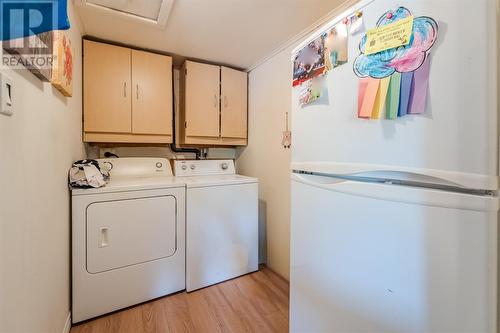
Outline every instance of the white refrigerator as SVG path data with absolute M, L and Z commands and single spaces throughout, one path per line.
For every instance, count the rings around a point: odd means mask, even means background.
M 425 113 L 390 119 L 361 119 L 357 116 L 359 79 L 353 71 L 353 63 L 360 53 L 359 45 L 364 33 L 348 34 L 348 63 L 330 70 L 325 78 L 328 89 L 328 103 L 315 103 L 302 108 L 298 103 L 300 88 L 292 88 L 292 183 L 290 332 L 426 332 L 497 332 L 497 229 L 499 205 L 498 191 L 497 39 L 497 0 L 399 0 L 362 1 L 332 21 L 324 30 L 361 10 L 365 28 L 372 28 L 384 13 L 399 6 L 407 7 L 417 16 L 431 16 L 439 26 L 438 38 L 430 53 L 431 65 Z M 303 42 L 302 47 L 315 38 L 316 34 Z

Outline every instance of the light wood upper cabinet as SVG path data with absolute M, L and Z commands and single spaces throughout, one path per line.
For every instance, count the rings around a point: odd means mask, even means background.
M 247 74 L 233 69 L 190 61 L 186 61 L 181 71 L 180 104 L 180 143 L 187 145 L 216 145 L 238 146 L 247 144 Z
M 221 137 L 232 138 L 247 138 L 247 73 L 225 67 L 221 67 Z
M 172 110 L 173 106 L 172 71 L 172 57 L 86 40 L 84 41 L 84 141 L 89 142 L 114 143 L 172 143 Z
M 84 131 L 91 132 L 130 133 L 132 128 L 131 121 L 131 78 L 130 74 L 131 58 L 131 49 L 120 47 L 84 40 L 84 46 L 85 50 L 84 59 Z
M 185 80 L 185 128 L 186 136 L 199 137 L 219 137 L 220 83 L 220 71 L 219 66 L 216 66 L 186 61 L 184 66 Z
M 137 134 L 155 134 L 172 135 L 172 102 L 173 98 L 172 79 L 172 58 L 142 51 L 132 50 L 132 133 Z

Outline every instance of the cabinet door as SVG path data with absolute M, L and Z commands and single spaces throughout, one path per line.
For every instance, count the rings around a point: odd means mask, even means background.
M 199 137 L 219 137 L 220 131 L 219 132 L 220 111 L 219 107 L 220 99 L 220 67 L 218 66 L 196 63 L 187 61 L 185 67 L 185 109 L 185 132 L 186 136 Z
M 221 90 L 222 94 L 221 119 L 221 137 L 226 138 L 247 138 L 247 73 L 224 67 L 221 67 Z
M 170 57 L 136 50 L 132 50 L 132 133 L 137 134 L 145 134 L 168 135 L 172 135 L 172 105 L 173 101 L 172 93 L 172 58 Z
M 131 133 L 131 49 L 90 41 L 84 39 L 84 131 L 89 132 L 126 133 Z

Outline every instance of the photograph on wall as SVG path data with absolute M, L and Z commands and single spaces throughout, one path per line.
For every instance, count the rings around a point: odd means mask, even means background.
M 329 105 L 329 98 L 327 84 L 325 76 L 321 76 L 310 80 L 306 82 L 300 86 L 299 95 L 299 105 L 303 108 L 307 106 L 316 105 Z
M 71 41 L 68 35 L 67 31 L 57 30 L 53 32 L 53 60 L 52 77 L 51 84 L 57 89 L 66 97 L 71 97 L 73 90 L 73 55 Z
M 357 34 L 365 31 L 365 26 L 364 24 L 363 13 L 359 11 L 349 19 L 350 28 L 349 31 L 351 35 L 355 35 Z
M 329 70 L 335 68 L 348 62 L 348 36 L 347 25 L 343 23 L 339 23 L 332 28 L 324 35 L 324 44 L 325 56 L 324 54 L 326 69 Z
M 310 80 L 325 73 L 324 43 L 323 36 L 321 36 L 308 44 L 308 45 L 298 52 L 294 60 L 293 77 L 293 85 L 294 87 L 299 85 L 306 81 Z

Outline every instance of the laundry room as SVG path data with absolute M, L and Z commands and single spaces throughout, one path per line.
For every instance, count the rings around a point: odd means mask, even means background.
M 455 1 L 399 0 L 0 0 L 0 313 L 0 333 L 245 332 L 344 332 L 500 333 L 498 304 L 499 138 L 499 0 Z

